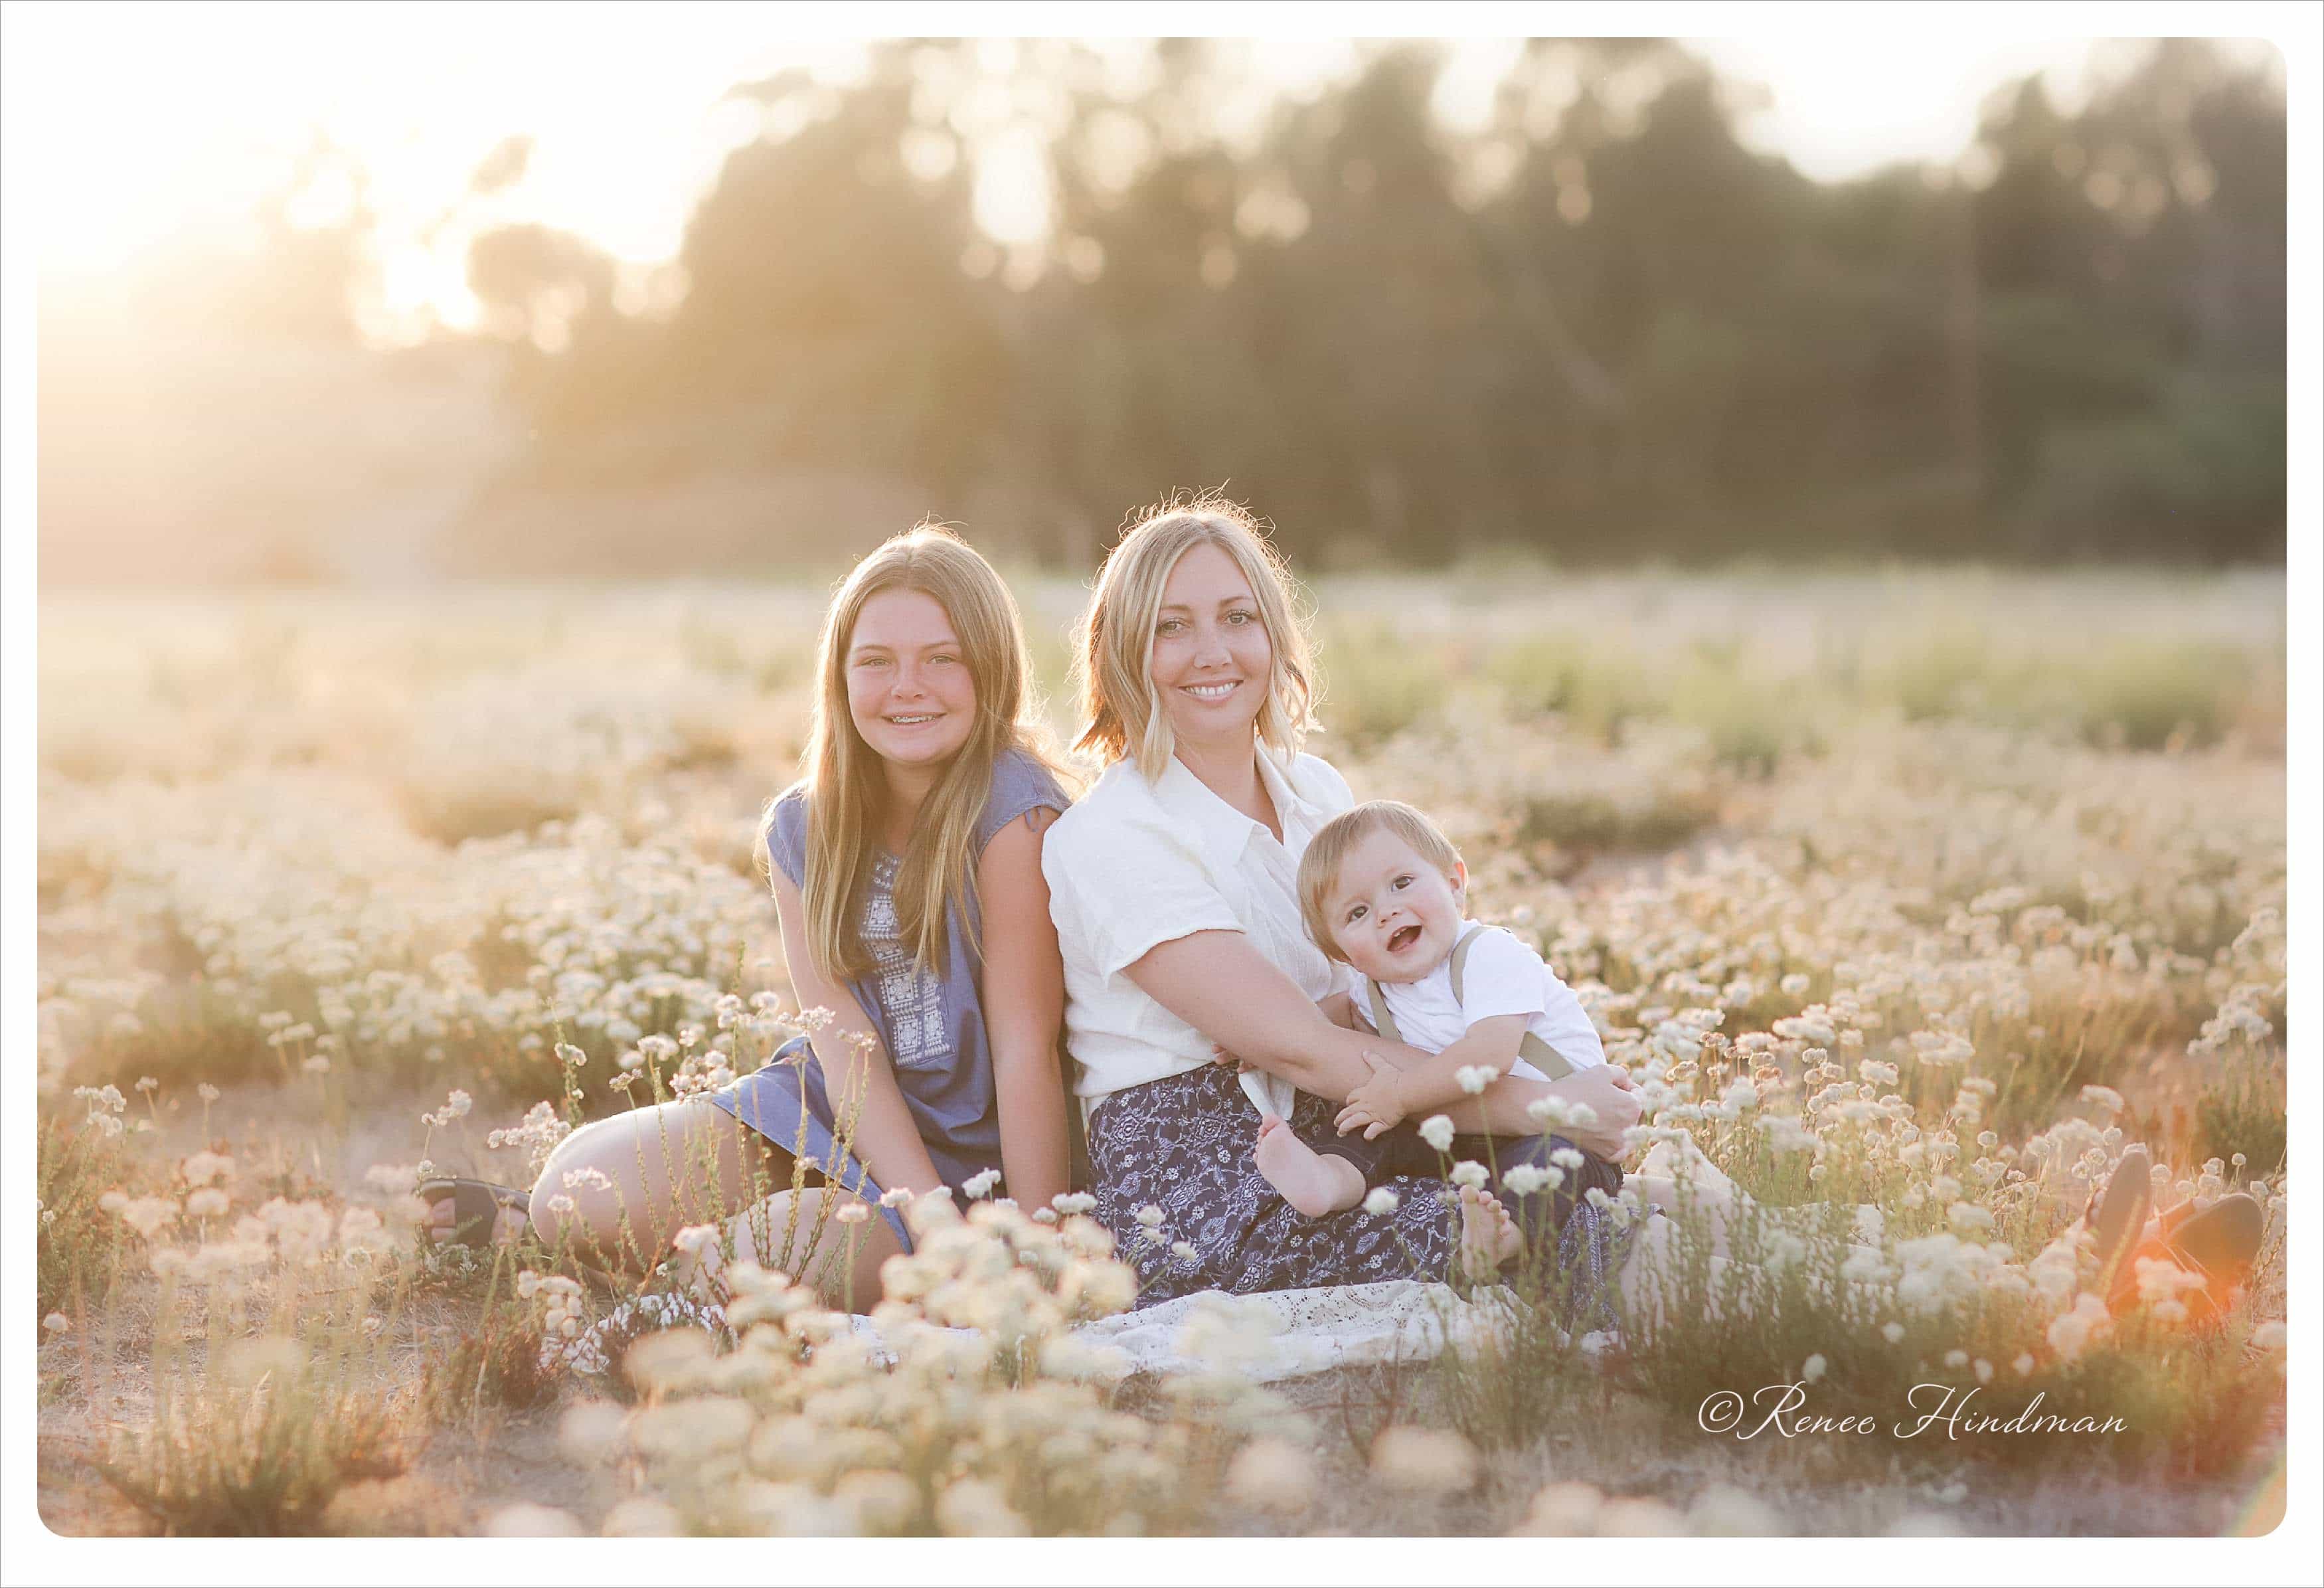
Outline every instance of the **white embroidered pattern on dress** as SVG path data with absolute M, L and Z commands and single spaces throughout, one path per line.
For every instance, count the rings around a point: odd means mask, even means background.
M 932 973 L 916 967 L 910 947 L 903 943 L 891 891 L 901 863 L 892 855 L 877 858 L 862 927 L 862 937 L 877 966 L 880 1002 L 890 1027 L 891 1060 L 899 1066 L 920 1067 L 944 1064 L 951 1056 L 939 979 Z

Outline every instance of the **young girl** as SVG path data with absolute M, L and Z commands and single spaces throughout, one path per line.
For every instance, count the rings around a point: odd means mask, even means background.
M 527 1216 L 545 1244 L 571 1240 L 593 1261 L 650 1265 L 686 1225 L 722 1220 L 739 1257 L 757 1259 L 764 1232 L 816 1231 L 833 1212 L 845 1223 L 852 1260 L 825 1278 L 833 1293 L 876 1297 L 879 1264 L 910 1242 L 885 1192 L 930 1193 L 995 1173 L 1020 1204 L 1039 1207 L 1067 1188 L 1067 1126 L 1057 1056 L 1064 983 L 1040 860 L 1046 827 L 1069 803 L 1039 745 L 1020 620 L 1007 588 L 987 563 L 951 531 L 926 525 L 890 540 L 854 568 L 831 605 L 818 652 L 816 705 L 803 779 L 771 803 L 765 834 L 784 953 L 799 1007 L 833 1011 L 831 1021 L 720 1092 L 625 1113 L 580 1129 L 556 1148 L 530 1196 L 476 1182 L 431 1181 L 438 1233 L 474 1239 L 501 1207 L 505 1233 Z M 795 1152 L 814 1165 L 794 1197 Z

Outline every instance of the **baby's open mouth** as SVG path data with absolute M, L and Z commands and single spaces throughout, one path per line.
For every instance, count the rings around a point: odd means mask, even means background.
M 1407 925 L 1392 933 L 1388 945 L 1390 954 L 1401 954 L 1414 946 L 1421 934 L 1421 928 L 1416 925 Z

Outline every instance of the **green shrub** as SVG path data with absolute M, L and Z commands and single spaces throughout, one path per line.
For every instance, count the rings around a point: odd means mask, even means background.
M 1636 652 L 1611 658 L 1575 639 L 1548 635 L 1495 648 L 1483 669 L 1487 678 L 1500 687 L 1512 716 L 1561 715 L 1569 725 L 1611 744 L 1624 725 L 1633 718 L 1657 715 L 1669 706 L 1668 696 L 1658 679 L 1649 677 Z
M 1746 678 L 1731 668 L 1700 666 L 1690 670 L 1674 692 L 1672 716 L 1704 734 L 1715 762 L 1743 775 L 1760 777 L 1770 775 L 1784 754 L 1817 742 L 1810 712 L 1803 705 L 1802 688 L 1791 683 Z
M 439 1354 L 430 1356 L 423 1369 L 420 1400 L 431 1422 L 465 1421 L 486 1406 L 526 1409 L 541 1405 L 557 1395 L 557 1380 L 540 1369 L 540 1325 L 518 1307 L 489 1305 L 476 1326 Z
M 1981 715 L 1997 683 L 2006 689 L 2015 688 L 2014 670 L 1997 664 L 1989 638 L 1981 632 L 1960 625 L 1939 629 L 1906 649 L 1875 677 L 1874 687 L 1893 700 L 1908 720 L 1923 721 L 1952 716 Z
M 1319 713 L 1335 736 L 1359 748 L 1377 743 L 1422 722 L 1442 716 L 1450 681 L 1450 669 L 1442 650 L 1416 644 L 1386 623 L 1342 623 L 1328 624 L 1320 637 L 1320 662 L 1327 688 Z
M 2196 1157 L 2230 1159 L 2240 1151 L 2253 1175 L 2273 1176 L 2286 1163 L 2288 1124 L 2285 1063 L 2282 1048 L 2264 1055 L 2245 1048 L 2228 1050 L 2218 1077 L 2200 1095 L 2196 1113 Z
M 1516 836 L 1521 843 L 1550 842 L 1563 848 L 1653 852 L 1676 847 L 1717 819 L 1717 806 L 1707 794 L 1685 789 L 1657 787 L 1649 799 L 1622 801 L 1600 792 L 1550 791 L 1523 797 Z
M 70 1128 L 60 1116 L 43 1119 L 38 1139 L 36 1175 L 39 1214 L 37 1278 L 38 1306 L 42 1317 L 69 1306 L 75 1312 L 103 1305 L 110 1293 L 115 1256 L 121 1235 L 119 1222 L 97 1205 L 99 1197 L 122 1185 L 128 1159 L 117 1140 L 92 1127 Z
M 2246 664 L 2239 655 L 2223 647 L 2125 642 L 2111 645 L 2073 669 L 2070 677 L 2076 718 L 2082 736 L 2092 743 L 2137 750 L 2159 750 L 2173 740 L 2205 746 L 2219 739 L 2246 678 Z
M 120 1433 L 95 1468 L 109 1485 L 174 1536 L 278 1536 L 311 1533 L 330 1500 L 350 1482 L 395 1476 L 410 1464 L 396 1408 L 384 1393 L 348 1388 L 347 1362 L 313 1363 L 297 1343 L 276 1338 L 253 1342 L 197 1386 L 156 1377 L 161 1398 L 152 1423 Z

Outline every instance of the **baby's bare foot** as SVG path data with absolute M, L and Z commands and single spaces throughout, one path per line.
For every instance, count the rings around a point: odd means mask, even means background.
M 1517 1257 L 1522 1248 L 1522 1234 L 1508 1209 L 1498 1198 L 1466 1186 L 1460 1188 L 1462 1229 L 1459 1258 L 1464 1276 L 1474 1283 L 1492 1279 L 1505 1265 Z
M 1319 1153 L 1302 1140 L 1276 1115 L 1263 1117 L 1254 1153 L 1260 1174 L 1301 1214 L 1314 1219 L 1351 1207 L 1362 1197 L 1365 1189 L 1360 1172 L 1345 1159 Z

